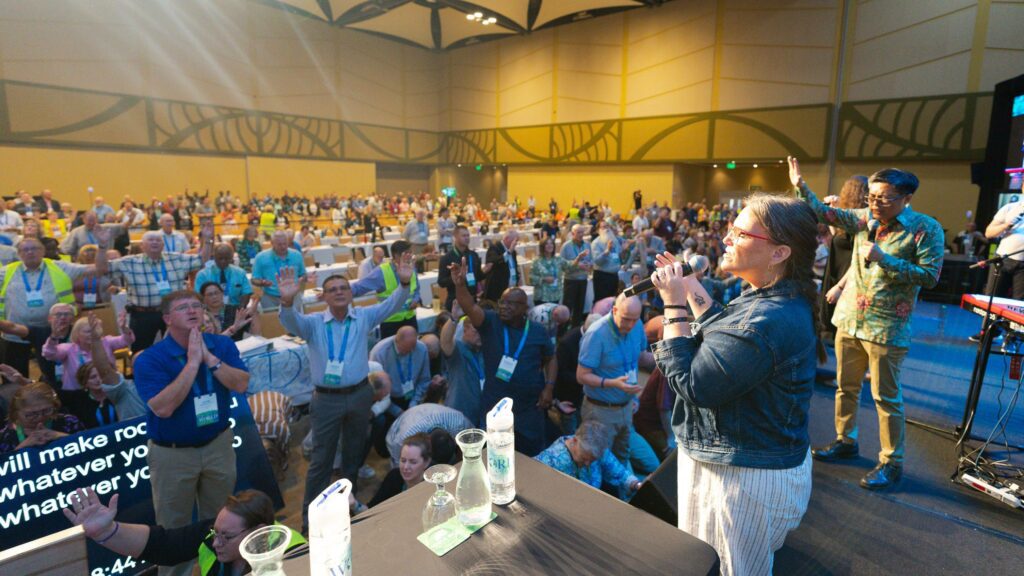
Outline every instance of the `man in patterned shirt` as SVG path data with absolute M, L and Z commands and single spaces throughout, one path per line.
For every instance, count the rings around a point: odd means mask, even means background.
M 881 448 L 878 465 L 859 482 L 864 489 L 883 489 L 894 485 L 901 480 L 905 441 L 905 419 L 899 373 L 910 343 L 910 319 L 920 287 L 933 287 L 938 280 L 944 253 L 944 233 L 940 224 L 931 217 L 915 212 L 908 206 L 920 182 L 912 173 L 890 168 L 875 173 L 869 179 L 868 208 L 851 210 L 831 208 L 821 203 L 803 180 L 797 160 L 791 157 L 789 163 L 791 181 L 824 223 L 846 230 L 854 239 L 855 254 L 851 264 L 853 290 L 847 289 L 839 299 L 832 321 L 837 328 L 835 346 L 838 367 L 835 415 L 837 439 L 827 446 L 812 450 L 816 459 L 826 461 L 858 457 L 856 416 L 864 371 L 870 368 L 872 393 L 878 413 Z
M 110 261 L 108 273 L 122 277 L 128 292 L 128 310 L 130 314 L 130 326 L 136 337 L 132 347 L 133 353 L 150 347 L 153 343 L 157 333 L 167 330 L 160 307 L 161 298 L 165 295 L 184 288 L 190 273 L 201 269 L 209 258 L 213 239 L 212 226 L 204 226 L 201 232 L 201 254 L 164 253 L 164 231 L 151 231 L 144 234 L 141 243 L 143 253 Z

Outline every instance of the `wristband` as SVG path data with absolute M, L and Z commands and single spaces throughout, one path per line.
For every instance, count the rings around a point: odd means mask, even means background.
M 682 305 L 670 304 L 666 304 L 662 306 L 665 309 L 688 309 L 687 305 L 683 304 Z
M 215 373 L 216 371 L 220 369 L 223 364 L 223 360 L 218 360 L 218 361 L 214 366 L 209 368 L 210 373 Z
M 664 317 L 662 321 L 663 326 L 667 326 L 671 324 L 679 323 L 688 321 L 687 317 L 682 317 L 670 318 Z
M 605 378 L 601 378 L 600 387 L 603 388 L 605 387 Z
M 119 522 L 115 521 L 114 525 L 114 529 L 111 534 L 110 534 L 101 540 L 96 540 L 96 543 L 101 545 L 108 541 L 116 535 L 119 529 Z

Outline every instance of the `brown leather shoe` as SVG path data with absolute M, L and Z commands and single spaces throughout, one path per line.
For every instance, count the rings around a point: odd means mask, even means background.
M 872 470 L 861 479 L 859 483 L 861 487 L 870 490 L 877 490 L 889 488 L 899 483 L 902 478 L 902 466 L 894 463 L 880 463 Z

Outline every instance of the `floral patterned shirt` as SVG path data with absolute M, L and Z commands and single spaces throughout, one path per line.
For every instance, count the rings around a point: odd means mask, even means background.
M 538 258 L 533 261 L 530 273 L 530 281 L 534 288 L 534 302 L 561 302 L 563 294 L 563 283 L 562 272 L 570 270 L 576 267 L 571 261 L 567 261 L 560 256 L 555 256 L 551 258 Z M 554 277 L 554 283 L 544 282 L 544 277 Z
M 628 488 L 633 480 L 637 479 L 624 465 L 617 460 L 610 450 L 605 450 L 601 457 L 588 466 L 581 467 L 576 464 L 564 441 L 574 436 L 564 436 L 556 440 L 546 449 L 535 457 L 540 462 L 599 490 L 606 484 L 613 487 L 619 488 L 620 498 L 625 499 L 629 495 Z
M 881 261 L 866 267 L 863 243 L 868 240 L 868 220 L 871 216 L 869 209 L 837 209 L 823 205 L 805 183 L 799 189 L 822 222 L 846 230 L 853 238 L 854 253 L 851 263 L 852 275 L 836 306 L 832 322 L 839 329 L 862 340 L 895 347 L 909 347 L 911 338 L 910 319 L 920 288 L 937 285 L 944 256 L 944 230 L 935 219 L 914 211 L 908 206 L 891 222 L 879 224 L 875 238 L 876 244 L 885 255 Z

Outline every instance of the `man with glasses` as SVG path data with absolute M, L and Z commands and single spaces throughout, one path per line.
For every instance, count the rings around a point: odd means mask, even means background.
M 311 424 L 313 443 L 302 508 L 304 534 L 308 529 L 308 505 L 330 484 L 334 458 L 340 436 L 342 440 L 342 475 L 355 485 L 364 453 L 374 396 L 368 379 L 369 367 L 367 344 L 371 331 L 383 321 L 403 308 L 409 296 L 411 279 L 414 275 L 411 254 L 405 253 L 395 266 L 398 285 L 383 302 L 368 307 L 352 307 L 353 290 L 346 277 L 334 274 L 324 281 L 322 297 L 329 307 L 322 312 L 309 314 L 299 313 L 292 307 L 302 288 L 294 268 L 283 267 L 276 280 L 281 297 L 280 320 L 285 329 L 307 340 L 309 351 L 311 380 L 316 384 L 311 404 Z
M 828 207 L 820 202 L 803 180 L 797 159 L 789 157 L 790 179 L 824 223 L 845 229 L 853 239 L 855 254 L 851 264 L 851 277 L 831 319 L 837 328 L 835 346 L 838 367 L 835 411 L 836 441 L 812 451 L 814 458 L 823 461 L 856 458 L 858 454 L 856 417 L 864 372 L 870 368 L 872 393 L 878 414 L 881 449 L 878 465 L 859 482 L 863 488 L 875 490 L 894 486 L 902 478 L 905 442 L 905 417 L 899 374 L 911 340 L 910 320 L 919 290 L 937 284 L 944 253 L 944 232 L 937 220 L 912 210 L 909 205 L 920 181 L 911 173 L 891 168 L 878 171 L 869 178 L 868 208 L 849 210 Z
M 94 265 L 82 265 L 44 257 L 44 247 L 38 238 L 25 237 L 18 245 L 19 260 L 0 269 L 0 318 L 31 328 L 47 328 L 49 311 L 53 305 L 59 302 L 69 304 L 74 303 L 73 284 L 76 279 L 83 276 L 98 276 L 106 273 L 108 264 L 105 250 L 111 234 L 106 230 L 99 230 L 97 234 L 97 240 L 101 247 Z M 8 331 L 3 336 L 5 347 L 5 362 L 26 376 L 33 347 L 33 342 Z
M 242 394 L 248 389 L 249 375 L 233 340 L 218 334 L 203 334 L 199 328 L 204 318 L 204 307 L 194 290 L 178 290 L 165 295 L 161 301 L 161 310 L 167 329 L 167 336 L 137 356 L 134 362 L 135 383 L 140 397 L 147 406 L 148 462 L 152 487 L 153 502 L 157 523 L 170 529 L 190 525 L 196 504 L 199 518 L 213 518 L 224 500 L 233 492 L 236 478 L 236 467 L 230 419 L 231 392 Z M 160 574 L 191 574 L 190 560 L 171 568 L 160 568 Z
M 515 418 L 515 449 L 533 457 L 546 447 L 544 430 L 546 411 L 551 406 L 557 367 L 553 361 L 554 347 L 544 327 L 530 322 L 527 315 L 529 309 L 527 296 L 521 288 L 509 287 L 501 295 L 496 312 L 482 309 L 474 300 L 467 286 L 466 275 L 466 260 L 450 266 L 451 276 L 456 289 L 456 298 L 459 305 L 466 313 L 468 320 L 480 333 L 485 378 L 480 401 L 481 414 L 479 421 L 504 397 L 512 398 Z

